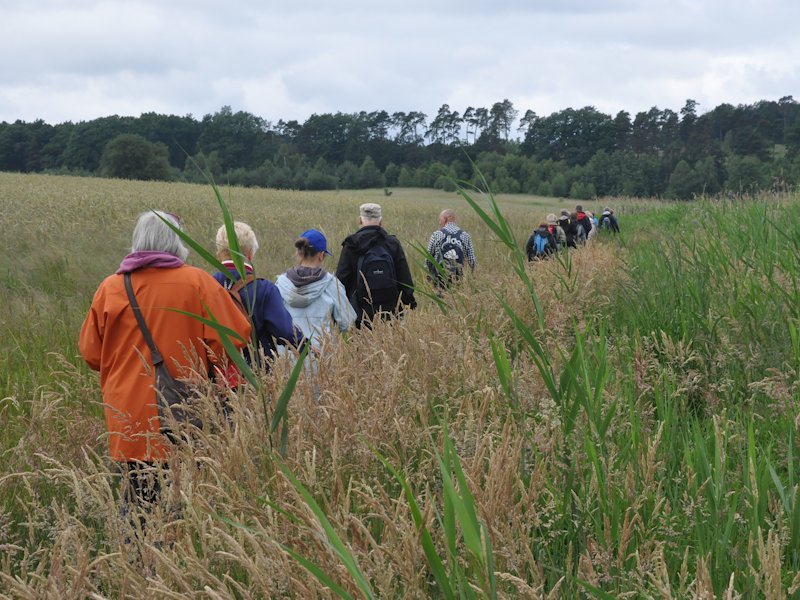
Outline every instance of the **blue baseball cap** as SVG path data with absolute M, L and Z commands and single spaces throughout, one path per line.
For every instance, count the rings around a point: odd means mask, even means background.
M 322 252 L 332 257 L 332 253 L 327 248 L 327 241 L 325 236 L 320 231 L 313 229 L 309 229 L 302 233 L 299 237 L 306 239 L 315 251 Z

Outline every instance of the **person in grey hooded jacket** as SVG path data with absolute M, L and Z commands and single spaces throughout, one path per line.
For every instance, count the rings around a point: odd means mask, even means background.
M 348 330 L 355 322 L 356 314 L 349 301 L 343 285 L 334 275 L 326 271 L 323 265 L 325 257 L 331 255 L 327 248 L 327 240 L 321 232 L 311 229 L 304 232 L 295 243 L 298 264 L 277 277 L 276 284 L 295 325 L 301 328 L 306 338 L 310 339 L 314 350 L 319 348 L 334 326 L 341 332 Z

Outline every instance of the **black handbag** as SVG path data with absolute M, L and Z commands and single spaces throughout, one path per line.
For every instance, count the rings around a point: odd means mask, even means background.
M 201 428 L 203 423 L 198 414 L 196 405 L 199 397 L 196 391 L 184 382 L 174 379 L 164 363 L 164 359 L 158 350 L 142 315 L 133 290 L 130 273 L 124 273 L 124 279 L 126 291 L 137 322 L 151 354 L 151 361 L 155 369 L 157 405 L 161 433 L 173 439 L 171 423 L 179 424 L 188 424 Z

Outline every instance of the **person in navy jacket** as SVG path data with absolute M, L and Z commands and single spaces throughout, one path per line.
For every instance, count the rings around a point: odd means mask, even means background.
M 244 259 L 246 285 L 235 284 L 241 277 L 233 262 L 226 229 L 224 225 L 219 228 L 216 237 L 216 253 L 218 258 L 233 277 L 233 281 L 220 271 L 212 275 L 219 283 L 228 289 L 237 289 L 243 306 L 251 316 L 253 328 L 257 336 L 259 359 L 262 354 L 267 358 L 273 356 L 277 345 L 295 346 L 300 350 L 306 341 L 301 329 L 294 324 L 291 316 L 287 310 L 279 290 L 271 281 L 261 278 L 255 278 L 252 265 L 253 258 L 258 248 L 258 243 L 254 232 L 250 226 L 242 222 L 235 222 L 234 227 L 240 251 Z M 252 359 L 246 351 L 245 356 L 252 365 Z M 260 358 L 256 363 L 261 364 Z

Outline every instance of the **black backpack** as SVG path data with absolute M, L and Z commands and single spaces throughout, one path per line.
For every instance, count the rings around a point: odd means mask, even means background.
M 365 253 L 358 258 L 356 292 L 359 306 L 371 315 L 380 312 L 393 312 L 396 308 L 399 292 L 393 258 L 385 246 L 376 244 L 369 247 Z
M 574 222 L 570 220 L 568 216 L 563 216 L 558 219 L 559 224 L 565 232 L 567 247 L 577 247 L 577 229 L 578 225 Z
M 580 226 L 583 230 L 583 236 L 579 236 L 579 242 L 581 237 L 585 241 L 591 231 L 592 227 L 592 222 L 590 218 L 584 213 L 580 213 L 583 215 L 577 217 L 576 221 L 578 226 Z
M 459 229 L 456 233 L 451 233 L 444 229 L 439 230 L 445 236 L 437 250 L 435 258 L 440 265 L 449 272 L 449 277 L 451 281 L 459 279 L 462 275 L 463 271 L 465 256 L 465 250 L 462 235 L 463 231 Z

